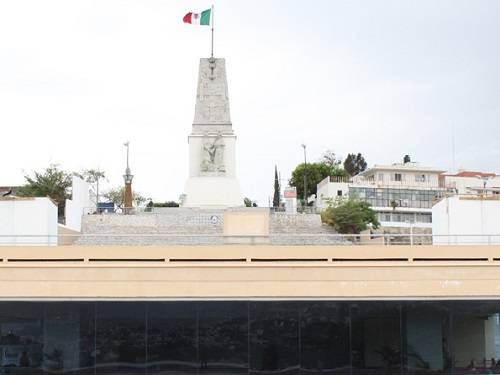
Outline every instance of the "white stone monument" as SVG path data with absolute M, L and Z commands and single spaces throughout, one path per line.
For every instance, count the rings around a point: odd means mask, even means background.
M 194 120 L 191 133 L 188 138 L 189 148 L 189 176 L 185 186 L 185 192 L 181 197 L 181 207 L 216 208 L 238 207 L 244 205 L 239 183 L 236 177 L 235 148 L 236 137 L 233 131 L 230 117 L 228 91 L 224 58 L 201 58 L 200 62 Z
M 284 191 L 285 207 L 285 212 L 288 214 L 296 214 L 297 212 L 297 194 L 296 189 L 295 187 L 287 186 Z

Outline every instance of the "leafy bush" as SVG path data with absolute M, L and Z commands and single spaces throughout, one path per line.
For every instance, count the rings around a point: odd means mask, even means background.
M 322 221 L 334 227 L 337 232 L 345 234 L 357 234 L 368 228 L 368 224 L 372 226 L 372 228 L 377 229 L 380 225 L 375 212 L 370 207 L 369 203 L 356 199 L 351 198 L 346 200 L 340 200 L 324 210 L 321 214 Z

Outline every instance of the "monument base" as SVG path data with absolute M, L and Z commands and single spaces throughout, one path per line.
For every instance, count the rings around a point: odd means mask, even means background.
M 185 192 L 181 200 L 181 207 L 214 208 L 219 208 L 240 207 L 244 206 L 243 198 L 240 192 L 239 182 L 236 178 L 220 177 L 207 177 L 191 177 L 186 181 Z

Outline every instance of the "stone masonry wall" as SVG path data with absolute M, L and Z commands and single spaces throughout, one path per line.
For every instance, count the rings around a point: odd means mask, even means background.
M 214 210 L 186 208 L 167 208 L 158 210 L 130 215 L 107 214 L 97 215 L 85 215 L 82 219 L 82 237 L 77 241 L 76 245 L 214 245 L 228 243 L 223 236 L 224 210 Z M 299 214 L 293 215 L 282 213 L 274 213 L 270 215 L 269 234 L 269 243 L 277 245 L 322 245 L 346 243 L 343 239 L 334 236 L 335 232 L 331 227 L 322 224 L 320 216 L 315 214 Z
M 114 233 L 118 234 L 122 233 L 147 234 L 183 234 L 187 235 L 210 234 L 222 234 L 223 230 L 223 210 L 200 210 L 185 208 L 169 208 L 171 209 L 154 212 L 148 212 L 130 215 L 105 214 L 99 215 L 87 215 L 83 217 L 82 224 L 82 233 L 87 234 Z
M 297 214 L 275 213 L 270 216 L 270 233 L 274 234 L 285 233 L 299 234 L 300 233 L 312 234 L 317 233 L 336 233 L 329 225 L 323 225 L 319 214 Z
M 107 214 L 97 215 L 85 215 L 82 220 L 82 236 L 77 244 L 82 245 L 195 245 L 223 244 L 223 210 L 202 210 L 186 208 L 169 208 L 162 210 L 158 210 L 130 215 Z
M 336 234 L 333 228 L 322 223 L 321 218 L 319 214 L 297 214 L 275 213 L 270 216 L 270 243 L 276 245 L 331 245 L 348 244 L 349 242 L 334 235 Z

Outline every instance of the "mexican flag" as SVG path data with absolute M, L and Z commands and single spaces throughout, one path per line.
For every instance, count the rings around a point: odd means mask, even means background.
M 207 9 L 200 13 L 196 13 L 190 12 L 186 14 L 183 18 L 183 22 L 186 23 L 198 25 L 210 25 L 211 13 L 211 9 Z

